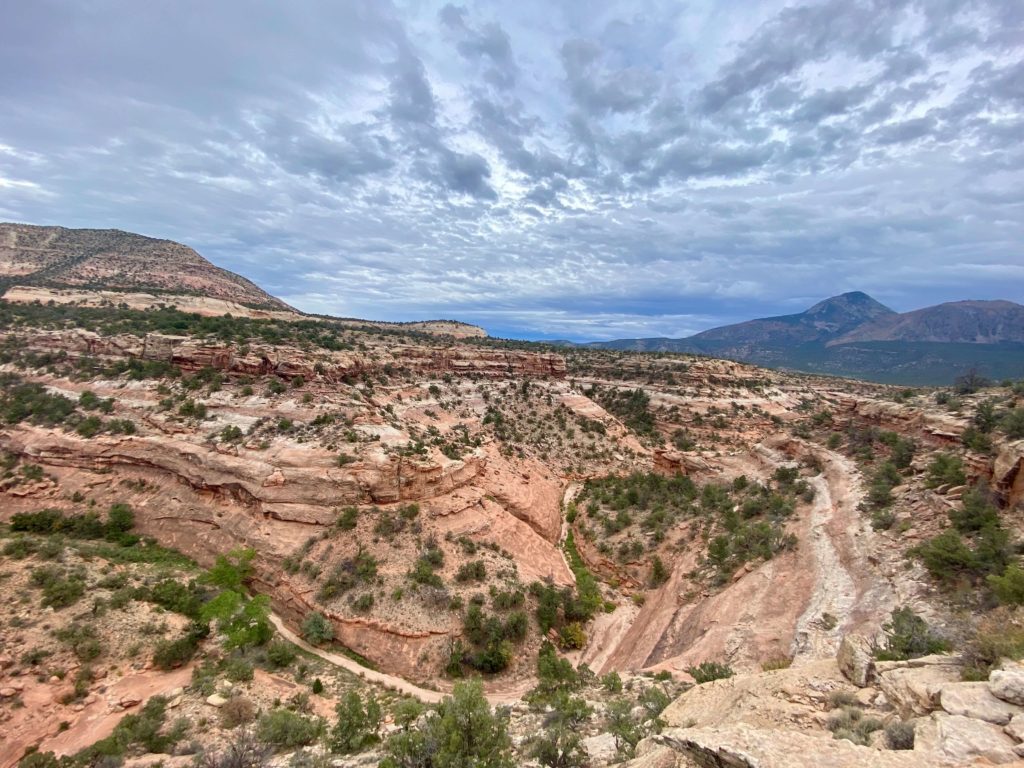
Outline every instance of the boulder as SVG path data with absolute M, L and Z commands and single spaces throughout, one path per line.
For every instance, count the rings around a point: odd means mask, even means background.
M 215 693 L 206 698 L 206 703 L 209 705 L 214 707 L 219 708 L 223 706 L 227 703 L 228 699 L 221 695 Z
M 917 722 L 914 753 L 923 752 L 931 753 L 932 762 L 921 764 L 949 763 L 968 764 L 983 758 L 996 765 L 1011 763 L 1018 759 L 1014 751 L 1015 743 L 997 725 L 959 715 L 950 715 L 943 712 L 935 712 L 930 717 Z
M 875 672 L 875 667 L 871 643 L 867 638 L 857 635 L 845 635 L 840 644 L 836 659 L 839 667 L 846 678 L 855 685 L 862 688 L 868 686 L 874 678 Z
M 597 763 L 609 763 L 615 760 L 617 753 L 615 737 L 609 733 L 603 733 L 588 737 L 582 740 L 583 745 L 592 762 Z
M 1016 667 L 994 670 L 990 675 L 988 685 L 989 690 L 997 698 L 1015 705 L 1024 706 L 1024 669 Z
M 960 680 L 959 668 L 953 660 L 946 657 L 935 657 L 937 661 L 929 665 L 897 667 L 878 672 L 878 685 L 887 700 L 897 711 L 903 719 L 926 715 L 940 707 L 939 695 L 943 686 Z
M 940 690 L 940 705 L 945 712 L 951 715 L 961 715 L 999 725 L 1007 725 L 1014 716 L 1021 713 L 1020 708 L 994 697 L 985 682 L 961 682 L 943 686 Z
M 1016 714 L 1004 728 L 1004 732 L 1008 734 L 1012 738 L 1019 742 L 1024 742 L 1024 714 Z

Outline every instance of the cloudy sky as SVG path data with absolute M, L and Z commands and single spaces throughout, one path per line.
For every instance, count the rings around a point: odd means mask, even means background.
M 0 27 L 0 220 L 122 229 L 179 240 L 306 311 L 382 319 L 458 318 L 508 337 L 585 339 L 688 334 L 727 322 L 802 309 L 827 295 L 860 289 L 901 311 L 955 298 L 1024 298 L 1024 4 L 1020 0 L 760 2 L 537 0 L 451 4 L 425 2 L 228 0 L 34 1 L 7 4 Z

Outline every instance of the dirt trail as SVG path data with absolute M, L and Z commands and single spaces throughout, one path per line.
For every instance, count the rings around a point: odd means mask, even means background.
M 288 628 L 277 614 L 271 614 L 270 619 L 274 626 L 286 640 L 330 663 L 346 670 L 368 681 L 417 699 L 426 704 L 435 704 L 441 701 L 449 691 L 424 688 L 400 677 L 371 669 L 348 657 L 312 646 Z M 524 680 L 497 686 L 485 691 L 488 702 L 493 706 L 515 703 L 537 684 L 534 678 Z
M 286 640 L 332 664 L 342 668 L 362 678 L 403 694 L 416 698 L 425 703 L 431 704 L 440 702 L 444 695 L 443 693 L 420 687 L 400 677 L 373 670 L 345 656 L 321 649 L 309 644 L 287 627 L 277 614 L 271 614 L 270 619 L 277 630 Z

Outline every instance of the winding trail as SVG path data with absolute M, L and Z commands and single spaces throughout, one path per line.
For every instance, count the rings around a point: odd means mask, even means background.
M 269 618 L 279 633 L 287 640 L 307 652 L 317 656 L 327 662 L 344 669 L 368 681 L 373 682 L 400 693 L 417 699 L 428 704 L 440 703 L 445 694 L 441 692 L 420 687 L 400 677 L 373 670 L 348 657 L 312 646 L 288 628 L 279 616 L 272 613 Z

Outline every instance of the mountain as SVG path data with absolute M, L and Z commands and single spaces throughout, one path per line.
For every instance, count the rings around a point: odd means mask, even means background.
M 157 239 L 118 230 L 76 229 L 0 222 L 0 280 L 6 289 L 14 286 L 40 289 L 64 289 L 186 295 L 235 303 L 243 306 L 290 312 L 292 308 L 245 278 L 214 265 L 187 246 L 168 240 Z
M 961 301 L 942 304 L 905 313 L 883 316 L 857 327 L 830 341 L 829 345 L 868 341 L 940 342 L 987 344 L 1024 341 L 1024 306 L 1008 301 Z
M 894 311 L 876 301 L 863 292 L 850 292 L 821 301 L 802 313 L 759 319 L 717 328 L 693 336 L 688 340 L 699 346 L 713 347 L 732 356 L 749 356 L 762 346 L 784 345 L 789 346 L 833 339 L 836 335 L 850 331 L 868 322 L 896 316 Z
M 860 291 L 833 296 L 800 313 L 759 319 L 712 329 L 683 339 L 647 338 L 592 343 L 594 347 L 623 350 L 692 353 L 734 359 L 766 366 L 910 385 L 946 385 L 966 369 L 975 368 L 991 378 L 1000 379 L 1024 376 L 1024 306 L 1008 301 L 967 301 L 953 302 L 899 314 Z

